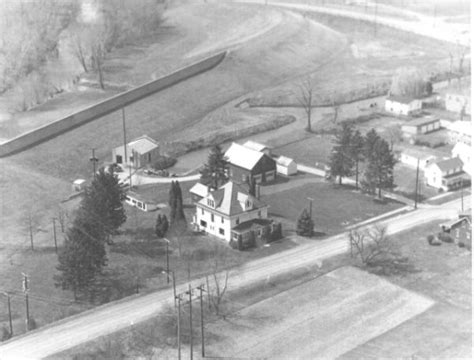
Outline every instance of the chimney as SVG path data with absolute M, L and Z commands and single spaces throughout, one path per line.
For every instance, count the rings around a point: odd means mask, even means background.
M 259 184 L 255 184 L 255 197 L 258 199 L 260 199 L 260 186 Z

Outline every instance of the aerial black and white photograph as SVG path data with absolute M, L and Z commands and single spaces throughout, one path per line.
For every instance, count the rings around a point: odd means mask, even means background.
M 472 359 L 472 229 L 471 10 L 471 0 L 0 0 L 0 360 L 183 360 L 194 359 L 371 360 Z

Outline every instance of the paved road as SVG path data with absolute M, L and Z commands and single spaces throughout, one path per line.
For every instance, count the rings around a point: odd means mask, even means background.
M 71 348 L 101 336 L 109 334 L 157 315 L 172 298 L 172 290 L 163 290 L 145 296 L 128 298 L 120 302 L 109 304 L 61 321 L 14 339 L 0 346 L 0 359 L 4 360 L 33 359 L 43 358 Z M 348 244 L 346 234 L 341 234 L 322 241 L 299 246 L 295 248 L 270 256 L 250 262 L 230 272 L 229 287 L 234 290 L 261 281 L 270 280 L 272 276 L 293 272 L 297 269 L 314 265 L 330 257 L 348 251 Z M 386 220 L 379 222 L 387 227 L 387 233 L 392 234 L 435 220 L 442 220 L 456 217 L 460 207 L 459 199 L 440 206 L 435 206 L 421 209 Z M 188 286 L 184 284 L 178 287 L 178 291 L 184 291 Z M 195 285 L 202 283 L 202 278 L 191 282 Z M 465 199 L 465 207 L 470 206 L 470 200 Z
M 358 11 L 351 11 L 350 8 L 337 8 L 295 3 L 289 3 L 277 1 L 255 0 L 230 0 L 234 2 L 264 4 L 292 9 L 321 13 L 377 23 L 383 25 L 424 36 L 456 44 L 459 43 L 469 47 L 470 39 L 469 34 L 465 33 L 459 27 L 428 15 L 423 15 L 417 14 L 418 21 L 413 21 L 379 15 L 376 18 L 373 13 L 365 13 Z M 398 11 L 403 14 L 404 10 L 393 7 L 391 10 Z

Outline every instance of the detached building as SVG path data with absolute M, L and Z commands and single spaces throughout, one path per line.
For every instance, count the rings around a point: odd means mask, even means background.
M 469 181 L 469 177 L 463 170 L 463 162 L 458 158 L 452 158 L 432 163 L 427 166 L 424 173 L 425 183 L 430 186 L 446 191 L 461 187 L 467 181 Z
M 261 236 L 263 232 L 273 228 L 274 224 L 272 220 L 267 218 L 268 214 L 268 206 L 257 198 L 251 195 L 245 187 L 230 181 L 216 190 L 208 193 L 206 196 L 196 203 L 196 213 L 193 218 L 193 222 L 196 228 L 209 234 L 215 236 L 228 242 L 233 241 L 239 244 L 239 249 L 249 238 Z
M 253 150 L 233 142 L 232 144 L 225 154 L 229 165 L 229 178 L 235 182 L 240 183 L 246 183 L 251 177 L 256 184 L 274 181 L 276 177 L 276 163 L 274 159 L 262 152 Z
M 292 159 L 284 156 L 280 156 L 276 161 L 276 168 L 278 173 L 287 176 L 297 174 L 298 170 L 297 169 L 297 163 Z
M 411 120 L 402 126 L 403 136 L 408 137 L 413 137 L 417 135 L 421 135 L 429 133 L 440 129 L 441 125 L 439 120 L 441 119 L 430 116 L 423 117 Z
M 445 154 L 434 149 L 420 147 L 414 146 L 404 146 L 402 151 L 400 153 L 400 162 L 413 168 L 415 168 L 419 165 L 420 169 L 423 170 L 430 164 L 437 161 L 441 160 L 445 158 Z
M 390 113 L 397 115 L 401 115 L 408 116 L 420 112 L 422 108 L 422 102 L 420 99 L 416 99 L 411 97 L 401 96 L 388 96 L 385 101 L 385 110 Z
M 115 148 L 112 152 L 113 161 L 116 163 L 121 165 L 132 166 L 136 168 L 141 168 L 147 165 L 152 164 L 160 157 L 160 151 L 158 142 L 147 136 L 145 135 L 133 140 L 127 144 L 126 151 L 127 158 L 125 158 L 125 150 L 123 145 Z
M 256 142 L 249 140 L 243 144 L 243 146 L 256 151 L 262 152 L 267 155 L 271 156 L 271 152 L 272 150 L 269 146 Z

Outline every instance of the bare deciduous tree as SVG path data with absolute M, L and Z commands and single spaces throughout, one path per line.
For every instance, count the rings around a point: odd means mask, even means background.
M 226 256 L 225 251 L 220 250 L 219 246 L 216 245 L 214 252 L 214 261 L 212 271 L 213 284 L 213 288 L 207 290 L 210 292 L 210 302 L 217 316 L 220 314 L 221 306 L 224 297 L 228 288 L 229 269 L 226 269 L 222 272 L 220 269 L 220 263 L 225 264 L 226 262 Z
M 312 112 L 314 97 L 314 86 L 312 81 L 310 77 L 307 77 L 299 86 L 299 93 L 297 97 L 298 102 L 302 105 L 307 117 L 307 126 L 306 128 L 310 133 L 312 130 L 311 124 L 312 120 Z
M 392 252 L 392 242 L 388 236 L 386 227 L 375 225 L 374 227 L 364 230 L 355 229 L 350 231 L 348 235 L 350 244 L 351 256 L 357 256 L 364 265 L 369 265 L 373 264 L 375 260 Z

